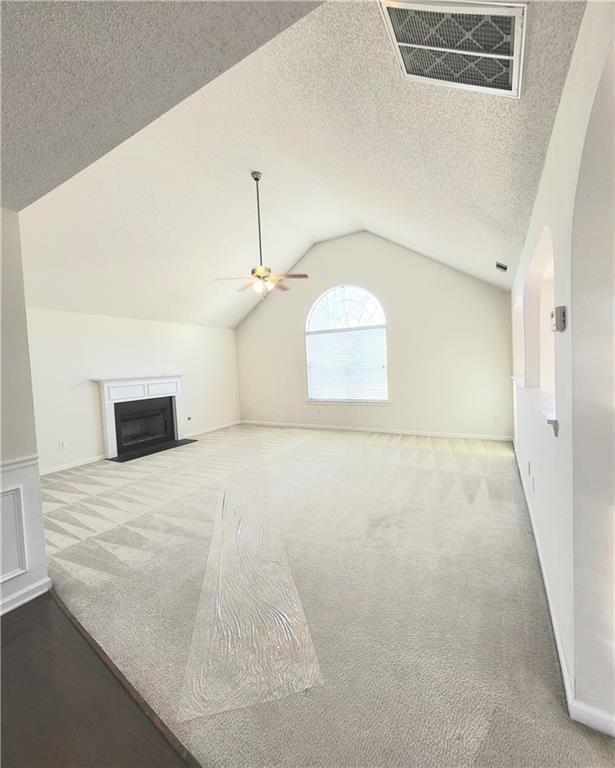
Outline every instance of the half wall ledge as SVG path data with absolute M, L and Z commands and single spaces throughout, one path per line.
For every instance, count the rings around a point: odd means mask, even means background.
M 512 381 L 519 391 L 523 392 L 528 401 L 532 404 L 539 414 L 543 416 L 546 422 L 552 427 L 554 436 L 557 437 L 559 430 L 559 424 L 557 419 L 555 393 L 536 387 L 526 387 L 522 379 L 516 377 L 512 377 Z

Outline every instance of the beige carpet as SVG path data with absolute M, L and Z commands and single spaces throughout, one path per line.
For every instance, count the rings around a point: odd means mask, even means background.
M 204 766 L 432 767 L 613 766 L 613 742 L 568 719 L 536 553 L 510 443 L 242 426 L 204 435 L 194 444 L 124 464 L 103 462 L 43 477 L 43 496 L 51 577 L 61 597 L 154 708 Z M 232 501 L 232 515 L 224 517 L 221 496 Z

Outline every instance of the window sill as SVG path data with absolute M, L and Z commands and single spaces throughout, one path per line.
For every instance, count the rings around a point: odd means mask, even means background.
M 304 402 L 309 405 L 324 405 L 328 404 L 339 405 L 371 405 L 388 406 L 391 402 L 388 400 L 339 400 L 317 399 L 308 399 Z

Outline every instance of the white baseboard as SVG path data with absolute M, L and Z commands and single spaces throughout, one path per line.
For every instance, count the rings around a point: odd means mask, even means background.
M 106 459 L 105 454 L 95 456 L 44 469 L 39 474 L 46 475 L 62 471 L 97 462 Z M 241 422 L 237 420 L 213 427 L 183 434 L 185 438 L 191 438 L 203 434 L 216 431 L 240 424 Z
M 41 476 L 50 474 L 97 462 L 105 459 L 105 454 L 95 456 L 91 457 L 48 468 L 42 469 L 40 472 Z
M 554 614 L 552 610 L 552 601 L 547 580 L 545 576 L 544 562 L 540 542 L 535 528 L 533 516 L 528 494 L 525 487 L 524 480 L 524 475 L 519 463 L 519 459 L 516 448 L 513 444 L 516 461 L 520 476 L 520 480 L 525 499 L 537 553 L 543 583 L 547 600 L 548 609 L 561 671 L 567 705 L 569 712 L 572 717 L 572 704 L 574 700 L 574 680 L 566 660 L 563 649 L 563 645 L 557 624 L 554 619 Z
M 535 543 L 549 610 L 556 648 L 560 664 L 568 711 L 571 719 L 615 738 L 615 715 L 606 711 L 591 706 L 575 698 L 575 684 L 573 672 L 569 670 L 563 650 L 563 646 L 559 630 L 554 618 L 548 583 L 546 579 L 542 552 L 539 538 L 537 536 L 531 506 L 524 482 L 524 474 L 519 463 L 519 458 L 515 447 L 515 456 L 519 472 Z
M 314 424 L 278 422 L 257 420 L 235 420 L 212 427 L 189 432 L 184 434 L 184 438 L 191 438 L 242 424 L 248 424 L 264 426 L 333 430 L 421 436 L 436 437 L 444 437 L 512 442 L 512 436 L 485 435 L 474 434 L 429 432 L 390 429 L 384 428 L 372 428 Z M 47 468 L 41 470 L 40 475 L 46 475 L 97 462 L 105 459 L 105 454 L 99 455 Z
M 244 423 L 238 419 L 234 421 L 228 422 L 220 425 L 209 428 L 199 430 L 184 434 L 184 438 L 190 438 L 224 429 Z
M 24 604 L 48 591 L 52 586 L 51 580 L 46 577 L 18 591 L 3 599 L 0 606 L 0 616 Z
M 604 733 L 615 738 L 615 715 L 591 706 L 575 698 L 569 702 L 569 711 L 572 719 L 594 729 Z
M 390 429 L 392 428 L 340 426 L 336 425 L 270 421 L 258 420 L 248 420 L 244 419 L 238 423 L 265 426 L 290 428 L 313 429 L 359 432 L 431 437 L 471 439 L 508 442 L 512 442 L 512 436 L 490 435 L 423 431 Z

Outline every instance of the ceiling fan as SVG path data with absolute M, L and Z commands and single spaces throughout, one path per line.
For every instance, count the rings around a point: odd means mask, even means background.
M 259 265 L 252 268 L 250 274 L 250 279 L 237 291 L 244 291 L 251 288 L 263 299 L 275 288 L 284 291 L 289 290 L 289 287 L 285 285 L 283 281 L 290 279 L 308 279 L 308 274 L 273 274 L 270 267 L 263 265 L 262 250 L 259 184 L 262 177 L 261 171 L 252 171 L 251 176 L 254 180 L 256 184 L 257 217 L 258 225 Z M 230 277 L 228 278 L 218 278 L 218 280 L 245 280 L 245 277 Z

